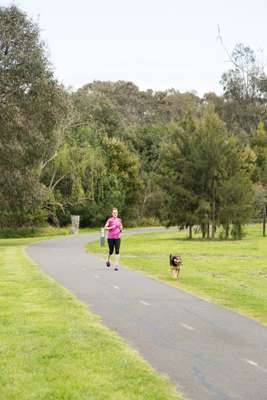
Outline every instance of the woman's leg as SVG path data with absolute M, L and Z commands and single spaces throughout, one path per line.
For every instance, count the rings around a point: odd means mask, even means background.
M 110 260 L 112 253 L 113 255 L 114 248 L 115 242 L 114 244 L 114 239 L 108 239 L 108 243 L 109 249 L 108 258 L 106 264 L 107 267 L 110 267 Z
M 120 251 L 120 241 L 122 240 L 118 239 L 115 239 L 115 270 L 118 270 L 119 268 Z

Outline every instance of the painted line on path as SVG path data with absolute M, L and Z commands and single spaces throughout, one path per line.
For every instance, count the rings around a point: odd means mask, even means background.
M 196 329 L 186 324 L 183 324 L 182 322 L 181 326 L 186 329 L 189 330 L 193 331 L 194 330 Z
M 115 285 L 112 285 L 114 289 L 119 290 L 120 290 L 120 287 Z
M 260 367 L 257 362 L 256 362 L 252 360 L 245 359 L 246 362 L 251 365 L 255 367 L 261 371 L 267 373 L 267 369 Z
M 150 306 L 150 303 L 148 303 L 142 300 L 140 300 L 140 303 L 146 306 Z

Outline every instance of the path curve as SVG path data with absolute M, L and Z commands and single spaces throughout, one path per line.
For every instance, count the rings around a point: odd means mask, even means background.
M 50 240 L 32 245 L 26 250 L 31 258 L 40 265 L 41 269 L 75 294 L 79 299 L 88 304 L 93 312 L 101 316 L 103 323 L 121 336 L 145 358 L 156 370 L 169 376 L 186 397 L 193 400 L 267 400 L 267 328 L 252 320 L 216 305 L 211 304 L 185 292 L 125 268 L 117 272 L 105 268 L 102 261 L 84 251 L 86 243 L 100 239 L 98 234 L 81 235 Z M 148 232 L 147 228 L 136 231 L 130 231 L 126 234 Z

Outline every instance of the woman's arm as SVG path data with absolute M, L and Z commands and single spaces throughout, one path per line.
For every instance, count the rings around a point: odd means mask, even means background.
M 109 220 L 108 220 L 105 225 L 104 228 L 104 229 L 109 230 L 113 229 L 114 227 L 115 226 L 110 226 L 109 224 Z
M 104 229 L 109 230 L 110 229 L 109 225 L 109 221 L 107 221 L 104 227 Z

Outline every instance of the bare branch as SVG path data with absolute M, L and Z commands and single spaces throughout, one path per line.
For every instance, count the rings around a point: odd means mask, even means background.
M 49 188 L 50 190 L 53 186 L 53 184 L 55 177 L 56 173 L 56 169 L 55 169 L 52 176 L 50 181 Z
M 70 172 L 66 174 L 65 174 L 58 179 L 57 180 L 52 186 L 53 191 L 55 188 L 61 180 L 62 180 L 67 176 L 71 173 Z
M 228 61 L 232 63 L 236 68 L 244 74 L 253 78 L 260 81 L 267 81 L 267 77 L 265 77 L 253 74 L 251 71 L 245 69 L 244 66 L 240 65 L 235 61 L 225 45 L 221 34 L 220 26 L 218 24 L 218 32 L 217 39 L 220 43 L 228 57 Z
M 41 172 L 48 164 L 48 163 L 52 161 L 58 154 L 57 150 L 52 156 L 52 157 L 47 160 L 43 162 L 42 161 L 41 168 Z

